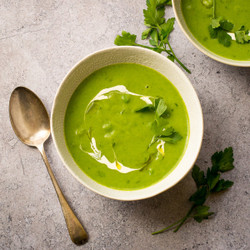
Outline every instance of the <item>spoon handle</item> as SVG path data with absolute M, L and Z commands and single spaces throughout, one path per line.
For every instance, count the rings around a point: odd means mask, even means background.
M 53 173 L 45 153 L 43 144 L 42 144 L 38 146 L 37 147 L 41 154 L 53 184 L 60 202 L 64 216 L 71 239 L 76 245 L 80 245 L 84 244 L 87 240 L 88 236 L 86 232 L 67 202 L 59 186 Z

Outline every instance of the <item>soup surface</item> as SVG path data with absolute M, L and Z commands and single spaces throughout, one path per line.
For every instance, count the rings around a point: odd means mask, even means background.
M 185 150 L 189 134 L 189 127 L 188 116 L 184 102 L 176 89 L 164 76 L 152 69 L 138 64 L 115 64 L 103 68 L 93 73 L 81 83 L 72 96 L 68 105 L 65 117 L 65 137 L 68 148 L 77 165 L 90 177 L 97 182 L 110 188 L 125 190 L 133 190 L 147 187 L 159 181 L 173 170 L 180 160 Z
M 204 46 L 208 49 L 215 53 L 219 55 L 230 59 L 246 61 L 250 61 L 250 43 L 240 44 L 233 39 L 229 48 L 218 42 L 218 39 L 211 39 L 208 28 L 211 23 L 211 20 L 213 16 L 213 8 L 206 8 L 201 2 L 205 0 L 182 0 L 182 11 L 187 25 L 189 29 L 196 39 Z M 243 25 L 246 31 L 250 29 L 250 0 L 216 0 L 216 5 L 215 11 L 216 17 L 220 17 L 234 24 L 233 30 L 228 33 L 233 33 L 239 30 Z M 212 1 L 211 0 L 207 0 L 206 2 Z

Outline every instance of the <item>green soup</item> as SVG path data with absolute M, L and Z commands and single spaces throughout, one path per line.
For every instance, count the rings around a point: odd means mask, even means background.
M 233 40 L 230 46 L 226 47 L 219 43 L 217 39 L 211 39 L 209 34 L 208 27 L 210 25 L 213 11 L 212 8 L 207 8 L 202 4 L 201 0 L 182 0 L 182 11 L 187 25 L 189 29 L 197 40 L 204 46 L 208 49 L 217 54 L 223 57 L 236 60 L 249 61 L 250 59 L 250 43 L 240 44 Z M 238 30 L 244 25 L 246 29 L 250 29 L 250 0 L 216 0 L 216 16 L 221 17 L 228 20 L 234 24 L 234 29 L 230 32 L 234 32 Z
M 172 171 L 180 160 L 185 150 L 189 134 L 189 127 L 188 116 L 184 102 L 175 87 L 161 74 L 145 66 L 134 64 L 115 64 L 103 68 L 93 73 L 81 83 L 72 96 L 68 105 L 65 117 L 65 137 L 68 148 L 77 165 L 90 177 L 97 182 L 110 188 L 125 190 L 133 190 L 147 187 L 159 181 Z

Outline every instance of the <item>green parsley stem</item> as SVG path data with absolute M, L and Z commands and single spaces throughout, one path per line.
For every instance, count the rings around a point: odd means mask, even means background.
M 169 39 L 164 38 L 166 39 L 166 43 L 167 43 L 173 56 L 174 56 L 176 61 L 190 74 L 191 74 L 191 71 L 178 59 L 173 51 L 173 50 L 168 40 Z
M 158 231 L 152 233 L 152 235 L 160 234 L 161 233 L 165 232 L 165 231 L 170 229 L 175 226 L 183 220 L 183 219 L 180 220 L 174 223 L 169 226 Z
M 216 12 L 215 4 L 215 0 L 213 0 L 213 18 L 217 17 L 216 16 L 215 10 Z
M 132 46 L 136 46 L 149 49 L 152 50 L 156 49 L 154 48 L 156 47 L 152 47 L 140 44 L 136 43 Z M 161 52 L 164 51 L 165 51 L 165 50 L 157 47 L 157 49 L 161 50 Z
M 140 44 L 136 43 L 135 44 L 134 46 L 136 46 L 149 49 L 153 50 L 155 48 L 153 47 L 152 47 Z
M 191 71 L 177 58 L 167 38 L 163 39 L 165 40 L 168 45 L 168 46 L 170 50 L 166 50 L 166 46 L 164 46 L 164 50 L 164 51 L 170 55 L 173 55 L 176 61 L 190 74 L 191 74 Z M 157 24 L 157 27 L 161 32 L 162 28 L 160 27 L 161 26 Z M 160 38 L 161 42 L 163 42 L 161 35 Z M 162 44 L 164 45 L 164 43 Z
M 190 209 L 186 215 L 181 221 L 181 222 L 178 226 L 174 231 L 175 232 L 177 232 L 184 223 L 190 216 L 190 215 L 195 207 L 197 205 L 194 204 Z
M 174 231 L 175 232 L 177 232 L 179 229 L 190 216 L 190 215 L 195 207 L 196 207 L 195 203 L 190 209 L 186 215 L 186 216 L 174 223 L 169 226 L 158 231 L 152 233 L 152 235 L 154 235 L 159 234 L 165 232 L 165 231 L 170 229 L 175 226 L 178 225 Z

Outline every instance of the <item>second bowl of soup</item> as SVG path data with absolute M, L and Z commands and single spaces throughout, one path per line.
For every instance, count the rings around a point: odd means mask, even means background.
M 250 6 L 249 1 L 243 0 L 173 0 L 173 7 L 177 20 L 180 25 L 182 30 L 189 40 L 201 51 L 208 56 L 216 60 L 230 65 L 239 66 L 250 67 L 250 35 L 247 33 L 250 28 Z

